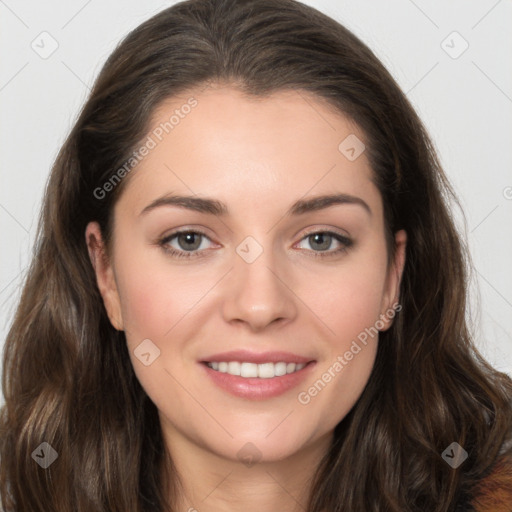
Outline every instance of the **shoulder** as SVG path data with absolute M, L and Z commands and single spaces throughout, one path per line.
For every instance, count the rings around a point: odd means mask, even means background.
M 512 455 L 507 455 L 499 458 L 489 475 L 481 480 L 476 487 L 473 492 L 472 506 L 476 512 L 512 512 Z

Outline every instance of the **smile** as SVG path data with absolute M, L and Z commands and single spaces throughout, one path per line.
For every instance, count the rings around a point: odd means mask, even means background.
M 237 397 L 255 401 L 268 399 L 282 395 L 302 385 L 305 379 L 310 378 L 317 363 L 313 360 L 307 363 L 279 362 L 256 363 L 232 361 L 223 361 L 211 362 L 203 361 L 199 366 L 206 374 L 207 378 L 221 390 Z

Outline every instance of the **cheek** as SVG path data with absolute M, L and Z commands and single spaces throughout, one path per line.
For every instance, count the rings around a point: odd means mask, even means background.
M 329 321 L 336 336 L 338 348 L 342 349 L 348 341 L 354 339 L 365 329 L 374 325 L 378 319 L 381 307 L 382 297 L 383 279 L 380 274 L 368 271 L 363 274 L 353 274 L 340 278 L 338 282 L 333 283 L 333 290 L 331 294 L 331 299 L 326 310 L 329 317 Z
M 304 282 L 302 294 L 313 311 L 318 312 L 320 317 L 328 328 L 329 337 L 336 348 L 341 349 L 362 331 L 374 325 L 379 318 L 381 311 L 386 278 L 386 260 L 378 250 L 359 258 L 355 257 L 339 266 L 325 270 L 321 273 L 316 272 L 316 276 L 313 271 Z M 316 285 L 306 286 L 307 281 Z
M 121 258 L 116 262 L 118 287 L 125 330 L 129 343 L 136 343 L 138 339 L 152 338 L 161 340 L 170 329 L 188 314 L 205 293 L 209 285 L 202 280 L 193 279 L 178 266 L 173 266 L 168 263 L 157 248 L 142 248 L 132 250 L 129 257 Z
M 334 283 L 337 291 L 331 293 L 331 300 L 325 300 L 325 323 L 330 327 L 331 333 L 329 345 L 330 359 L 324 363 L 333 375 L 333 372 L 340 376 L 337 380 L 343 388 L 346 397 L 350 400 L 352 398 L 346 395 L 348 391 L 357 393 L 362 390 L 371 371 L 376 351 L 378 339 L 378 332 L 375 325 L 379 318 L 381 295 L 375 288 L 375 281 L 370 280 L 366 281 L 359 276 L 352 275 L 345 278 L 342 282 Z M 370 272 L 367 277 L 371 276 Z
M 328 425 L 334 427 L 349 411 L 362 393 L 371 373 L 377 352 L 378 338 L 378 328 L 377 323 L 380 319 L 382 300 L 386 277 L 386 261 L 380 246 L 373 251 L 368 250 L 360 253 L 360 257 L 352 259 L 325 274 L 317 274 L 314 288 L 304 289 L 305 302 L 313 305 L 311 309 L 318 313 L 325 327 L 326 357 L 321 361 L 315 374 L 300 391 L 298 402 L 309 412 L 318 411 Z
M 116 264 L 116 272 L 126 341 L 133 368 L 140 383 L 147 393 L 155 402 L 164 407 L 168 398 L 167 394 L 162 395 L 162 389 L 172 387 L 176 384 L 165 369 L 170 369 L 186 356 L 187 345 L 186 341 L 191 333 L 190 323 L 193 319 L 198 304 L 202 304 L 201 299 L 213 284 L 203 279 L 193 279 L 178 266 L 170 266 L 161 255 L 156 254 L 156 250 L 132 250 L 128 258 L 119 258 Z M 144 363 L 143 354 L 150 354 Z

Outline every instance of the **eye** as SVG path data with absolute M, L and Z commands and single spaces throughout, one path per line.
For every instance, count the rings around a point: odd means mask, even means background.
M 353 245 L 353 241 L 347 237 L 338 233 L 330 231 L 318 231 L 307 233 L 300 243 L 308 242 L 313 249 L 313 256 L 318 257 L 328 257 L 340 254 L 340 253 L 345 252 Z M 327 250 L 332 247 L 333 243 L 338 244 L 339 247 L 334 250 Z
M 202 256 L 201 251 L 205 249 L 203 242 L 210 239 L 202 232 L 193 230 L 184 230 L 176 232 L 161 239 L 158 243 L 164 250 L 166 252 L 171 254 L 172 256 L 188 258 Z

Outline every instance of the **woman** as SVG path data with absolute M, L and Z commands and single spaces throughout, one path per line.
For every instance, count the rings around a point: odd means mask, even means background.
M 512 502 L 510 378 L 494 370 L 476 351 L 465 322 L 467 252 L 453 225 L 445 197 L 454 196 L 419 119 L 388 72 L 365 45 L 336 21 L 294 0 L 190 0 L 166 9 L 133 31 L 108 59 L 52 170 L 46 192 L 34 257 L 6 343 L 4 359 L 0 483 L 4 511 L 63 511 L 278 510 L 337 511 L 506 511 Z

